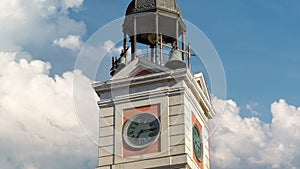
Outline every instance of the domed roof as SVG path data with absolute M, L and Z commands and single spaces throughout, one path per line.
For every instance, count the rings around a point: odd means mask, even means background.
M 144 12 L 155 12 L 159 10 L 173 13 L 178 15 L 182 18 L 182 14 L 181 10 L 177 4 L 175 0 L 132 0 L 132 1 L 129 5 L 126 12 L 126 15 L 129 15 Z

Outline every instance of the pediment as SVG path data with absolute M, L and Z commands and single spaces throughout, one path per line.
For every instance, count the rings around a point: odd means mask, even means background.
M 112 80 L 120 79 L 129 78 L 146 75 L 163 72 L 166 71 L 170 70 L 170 69 L 163 66 L 161 66 L 148 60 L 147 58 L 139 57 L 132 61 L 122 69 L 109 79 Z
M 211 101 L 207 86 L 203 73 L 197 73 L 199 74 L 194 74 L 194 77 L 197 83 L 204 93 L 209 101 Z

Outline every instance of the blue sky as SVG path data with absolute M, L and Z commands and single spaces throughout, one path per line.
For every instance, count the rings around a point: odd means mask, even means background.
M 298 86 L 300 86 L 300 69 L 299 65 L 300 61 L 300 22 L 300 6 L 298 1 L 273 1 L 269 0 L 263 1 L 259 0 L 247 1 L 234 0 L 226 1 L 203 1 L 203 0 L 188 2 L 182 0 L 178 2 L 183 11 L 184 18 L 188 20 L 194 24 L 205 33 L 212 42 L 220 56 L 224 66 L 227 80 L 228 90 L 228 98 L 234 99 L 240 104 L 242 109 L 246 109 L 247 104 L 256 104 L 257 111 L 261 113 L 260 117 L 266 121 L 271 121 L 271 116 L 269 104 L 281 98 L 286 99 L 290 104 L 299 105 L 300 99 Z M 85 1 L 83 10 L 78 13 L 73 13 L 74 17 L 79 20 L 83 20 L 87 25 L 87 32 L 84 37 L 85 40 L 98 29 L 113 20 L 123 16 L 126 8 L 130 1 L 114 1 L 102 0 L 101 2 Z M 246 110 L 244 116 L 250 116 Z
M 232 1 L 194 1 L 193 3 L 180 1 L 178 2 L 183 11 L 184 18 L 188 20 L 194 24 L 205 33 L 212 42 L 216 49 L 224 65 L 228 86 L 228 97 L 237 100 L 242 106 L 252 102 L 257 102 L 262 114 L 264 114 L 266 119 L 271 119 L 266 114 L 270 113 L 267 105 L 281 98 L 287 99 L 288 102 L 295 105 L 299 105 L 300 100 L 298 86 L 300 86 L 300 68 L 298 65 L 300 62 L 300 50 L 299 46 L 300 42 L 300 20 L 299 2 L 295 1 L 262 1 L 258 0 L 248 1 L 230 0 Z M 86 24 L 86 32 L 83 36 L 83 40 L 87 40 L 96 31 L 103 26 L 114 20 L 124 16 L 125 9 L 130 1 L 114 1 L 102 0 L 101 2 L 85 1 L 80 12 L 71 12 L 71 16 L 75 18 L 75 20 L 82 21 Z M 75 60 L 69 59 L 70 64 L 62 68 L 57 65 L 57 70 L 51 70 L 56 73 L 61 73 L 67 68 L 71 69 Z M 55 58 L 53 62 L 63 62 L 69 58 L 63 60 Z
M 0 4 L 0 122 L 0 169 L 52 169 L 71 168 L 90 169 L 95 167 L 97 160 L 98 121 L 98 110 L 90 79 L 78 70 L 74 71 L 74 66 L 81 49 L 88 40 L 96 31 L 110 22 L 123 16 L 130 0 L 93 0 L 2 0 Z M 217 1 L 213 0 L 209 1 L 200 0 L 192 1 L 177 0 L 183 12 L 184 18 L 195 25 L 204 32 L 214 45 L 222 61 L 226 75 L 227 85 L 227 99 L 213 98 L 212 103 L 219 114 L 216 118 L 223 113 L 223 117 L 211 140 L 211 163 L 213 169 L 253 169 L 295 169 L 300 168 L 300 99 L 299 95 L 300 77 L 300 2 L 296 0 L 255 0 L 247 1 L 237 0 Z M 107 52 L 114 44 L 108 41 L 89 50 L 90 57 L 87 61 L 89 67 L 94 67 L 93 57 L 102 52 Z M 194 64 L 193 68 L 206 71 L 202 66 Z M 102 71 L 109 71 L 110 64 L 106 68 L 101 65 Z M 118 52 L 119 48 L 112 48 L 112 55 Z M 79 83 L 74 85 L 74 77 Z M 119 29 L 115 28 L 121 34 L 121 24 Z M 202 44 L 192 44 L 193 47 Z M 77 116 L 81 122 L 81 126 L 78 122 Z M 72 87 L 76 87 L 75 93 Z

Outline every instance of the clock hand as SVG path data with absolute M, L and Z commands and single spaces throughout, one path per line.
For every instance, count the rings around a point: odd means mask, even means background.
M 140 138 L 138 137 L 143 133 L 147 132 L 148 131 L 153 131 L 158 128 L 156 128 L 155 126 L 155 128 L 145 129 L 141 129 L 138 134 L 136 138 Z
M 138 137 L 142 134 L 143 130 L 139 130 L 141 131 L 139 132 L 136 138 L 140 138 Z
M 146 131 L 144 130 L 142 128 L 136 138 L 139 138 L 140 135 Z
M 143 132 L 149 131 L 153 131 L 158 128 L 155 128 L 157 127 L 153 128 L 143 130 Z

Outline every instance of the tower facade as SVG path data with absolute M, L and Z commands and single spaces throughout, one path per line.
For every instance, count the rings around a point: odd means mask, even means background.
M 126 14 L 126 18 L 123 25 L 124 39 L 124 48 L 119 59 L 113 61 L 111 72 L 112 77 L 106 82 L 93 83 L 93 87 L 100 98 L 98 103 L 100 110 L 99 135 L 99 163 L 97 169 L 130 169 L 155 168 L 159 169 L 170 168 L 209 169 L 209 141 L 208 137 L 209 127 L 209 119 L 213 118 L 214 114 L 205 81 L 202 73 L 192 74 L 189 64 L 189 59 L 191 55 L 190 47 L 185 45 L 185 26 L 181 12 L 175 0 L 134 0 L 129 4 Z M 147 56 L 136 53 L 139 44 L 149 47 L 151 52 Z M 167 48 L 170 52 L 166 61 L 166 56 L 163 52 L 163 48 Z M 131 60 L 128 53 L 129 45 L 131 49 Z M 129 38 L 130 44 L 126 42 Z M 179 37 L 182 39 L 180 44 Z

